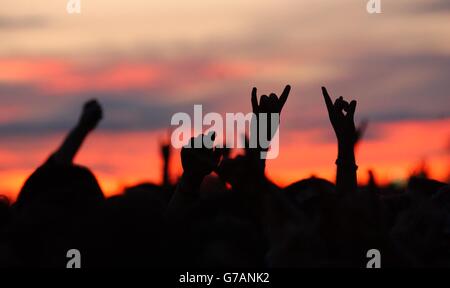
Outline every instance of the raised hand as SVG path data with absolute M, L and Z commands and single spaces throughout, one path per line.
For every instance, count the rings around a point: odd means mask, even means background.
M 355 127 L 354 119 L 354 115 L 357 103 L 354 99 L 349 103 L 344 100 L 342 96 L 336 99 L 334 105 L 325 87 L 322 87 L 322 91 L 328 112 L 329 118 L 334 130 L 339 143 L 342 143 L 354 145 L 357 141 L 359 137 L 358 133 Z
M 164 161 L 167 162 L 170 157 L 171 152 L 171 148 L 170 144 L 165 143 L 161 143 L 160 146 L 161 155 Z
M 291 89 L 290 85 L 287 84 L 279 98 L 276 94 L 272 93 L 268 96 L 266 95 L 262 95 L 258 104 L 257 95 L 257 88 L 253 87 L 251 99 L 253 113 L 256 115 L 257 125 L 258 129 L 257 132 L 259 132 L 260 118 L 261 113 L 267 114 L 267 134 L 269 137 L 269 141 L 273 138 L 278 128 L 279 122 L 273 124 L 277 125 L 276 129 L 272 129 L 272 114 L 280 114 L 288 98 Z M 258 134 L 252 131 L 253 137 Z
M 203 144 L 201 148 L 194 148 L 194 143 L 197 141 L 202 141 L 206 139 L 211 139 L 213 142 L 215 139 L 215 132 L 211 132 L 206 135 L 201 134 L 195 138 L 191 138 L 189 145 L 182 148 L 181 153 L 181 158 L 183 170 L 185 175 L 196 180 L 202 180 L 206 176 L 216 169 L 219 163 L 221 156 L 222 152 L 220 149 L 212 148 L 207 148 Z
M 342 96 L 336 99 L 334 105 L 325 87 L 322 87 L 322 91 L 330 120 L 338 140 L 338 157 L 336 161 L 337 168 L 336 179 L 336 187 L 338 192 L 342 195 L 354 195 L 354 193 L 357 189 L 357 177 L 356 172 L 357 168 L 355 157 L 355 145 L 362 135 L 362 131 L 364 130 L 364 124 L 361 130 L 355 128 L 354 117 L 357 102 L 353 100 L 349 103 L 344 100 Z
M 170 143 L 160 143 L 161 154 L 163 162 L 162 172 L 163 172 L 162 178 L 162 182 L 164 187 L 170 187 L 169 170 L 171 151 L 171 147 Z
M 89 131 L 93 130 L 98 124 L 102 118 L 103 114 L 102 109 L 99 103 L 95 100 L 90 100 L 84 104 L 83 110 L 78 125 L 83 128 Z
M 257 98 L 257 89 L 255 86 L 252 91 L 252 98 L 251 98 L 253 113 L 257 114 L 260 113 L 281 113 L 282 109 L 286 102 L 288 98 L 291 88 L 290 84 L 286 86 L 279 98 L 275 95 L 277 94 L 271 93 L 269 97 L 266 95 L 262 95 L 259 104 Z
M 183 174 L 172 197 L 167 210 L 168 215 L 176 215 L 183 211 L 194 203 L 203 178 L 213 171 L 217 169 L 221 156 L 222 150 L 214 148 L 208 148 L 203 145 L 205 139 L 212 144 L 215 138 L 215 132 L 211 132 L 206 135 L 201 134 L 195 138 L 191 138 L 189 144 L 181 149 L 181 158 L 183 170 Z M 195 148 L 194 143 L 202 141 L 202 148 Z

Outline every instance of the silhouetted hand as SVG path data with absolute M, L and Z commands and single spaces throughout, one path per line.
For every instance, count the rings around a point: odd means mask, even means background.
M 258 105 L 257 94 L 257 89 L 255 86 L 252 91 L 252 98 L 251 98 L 253 113 L 257 114 L 260 113 L 281 113 L 282 109 L 288 98 L 291 89 L 291 85 L 287 85 L 282 93 L 278 99 L 277 94 L 271 93 L 269 97 L 265 95 L 261 96 L 260 102 Z
M 215 138 L 215 132 L 211 132 L 207 135 L 201 134 L 199 136 L 191 138 L 188 145 L 184 146 L 181 151 L 181 159 L 183 170 L 183 174 L 171 199 L 167 211 L 167 215 L 185 215 L 180 211 L 184 211 L 190 207 L 197 199 L 199 188 L 205 176 L 216 170 L 221 157 L 222 150 L 218 149 L 212 148 L 212 144 Z M 206 137 L 208 141 L 211 140 L 211 148 L 205 147 L 204 142 Z M 201 141 L 201 148 L 195 148 L 194 143 Z
M 169 172 L 169 168 L 171 152 L 171 147 L 170 143 L 167 141 L 165 142 L 161 142 L 160 145 L 160 149 L 163 162 L 162 173 L 163 171 L 162 178 L 162 183 L 164 187 L 169 187 L 170 185 Z
M 354 116 L 357 102 L 353 100 L 349 103 L 344 100 L 342 96 L 335 100 L 334 105 L 325 87 L 322 87 L 322 91 L 328 112 L 329 118 L 334 129 L 338 142 L 338 157 L 336 161 L 337 168 L 336 179 L 336 188 L 339 194 L 352 197 L 357 189 L 357 176 L 356 171 L 358 167 L 356 164 L 355 153 L 355 145 L 362 135 L 364 128 L 364 124 L 361 130 L 355 129 Z M 351 198 L 345 197 L 346 200 Z
M 279 98 L 278 98 L 276 94 L 272 93 L 268 96 L 263 94 L 258 105 L 257 92 L 257 88 L 253 87 L 251 99 L 252 107 L 253 112 L 256 116 L 258 124 L 258 133 L 259 131 L 260 119 L 260 114 L 263 113 L 267 114 L 267 121 L 268 119 L 267 128 L 267 134 L 271 138 L 266 140 L 271 140 L 275 134 L 278 128 L 279 123 L 275 123 L 276 129 L 272 130 L 271 127 L 272 123 L 272 119 L 271 114 L 281 114 L 282 109 L 286 102 L 288 98 L 291 88 L 290 84 L 286 86 Z M 254 130 L 252 134 L 255 135 L 255 131 Z
M 202 148 L 194 148 L 194 142 L 202 140 L 206 137 L 214 141 L 215 137 L 215 132 L 211 132 L 207 135 L 201 134 L 195 138 L 191 138 L 189 145 L 192 148 L 183 147 L 181 151 L 181 157 L 182 165 L 184 172 L 186 176 L 194 178 L 196 180 L 202 179 L 216 169 L 219 163 L 221 156 L 221 150 L 213 148 L 208 148 L 203 145 L 202 144 Z
M 83 128 L 89 131 L 93 130 L 98 124 L 102 118 L 103 114 L 102 109 L 99 103 L 95 100 L 91 100 L 91 101 L 86 102 L 83 108 L 82 114 L 79 121 L 78 125 Z
M 354 115 L 356 107 L 357 102 L 353 100 L 349 103 L 344 100 L 342 96 L 336 99 L 334 105 L 325 87 L 322 87 L 322 91 L 323 95 L 327 108 L 330 121 L 333 127 L 339 143 L 344 144 L 354 145 L 359 137 L 358 133 L 355 127 L 354 119 Z

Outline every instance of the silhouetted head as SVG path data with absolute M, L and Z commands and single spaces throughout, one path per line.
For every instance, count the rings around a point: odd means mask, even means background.
M 442 188 L 446 186 L 446 184 L 439 181 L 421 177 L 411 177 L 408 182 L 407 191 L 409 194 L 415 198 L 421 199 L 424 198 L 430 198 L 434 195 Z
M 317 231 L 326 231 L 327 233 L 334 228 L 332 222 L 334 219 L 336 200 L 335 186 L 327 180 L 313 177 L 295 182 L 284 189 L 285 194 L 297 208 L 302 211 L 307 218 L 307 220 L 310 225 L 310 229 Z
M 27 180 L 21 190 L 16 202 L 15 206 L 19 209 L 36 204 L 57 205 L 69 210 L 73 209 L 79 212 L 81 208 L 96 205 L 104 199 L 101 189 L 94 175 L 86 168 L 74 165 L 60 165 L 46 164 L 37 169 Z
M 307 203 L 314 202 L 319 199 L 323 199 L 334 196 L 335 187 L 334 184 L 324 179 L 313 177 L 310 178 L 301 180 L 290 185 L 285 188 L 284 187 L 284 191 L 290 199 L 294 201 L 298 205 L 306 205 Z
M 20 265 L 39 267 L 64 267 L 67 260 L 65 256 L 68 249 L 75 248 L 85 251 L 98 237 L 94 236 L 98 229 L 97 222 L 99 210 L 103 202 L 104 197 L 95 177 L 88 169 L 79 166 L 67 165 L 56 165 L 52 163 L 46 163 L 35 171 L 27 180 L 23 187 L 13 208 L 13 225 L 12 234 L 15 252 Z

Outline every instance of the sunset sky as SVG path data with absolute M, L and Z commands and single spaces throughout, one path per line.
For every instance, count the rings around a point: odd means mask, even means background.
M 2 0 L 0 13 L 0 192 L 14 199 L 25 179 L 61 142 L 66 132 L 76 123 L 83 102 L 95 97 L 103 104 L 105 118 L 97 130 L 86 142 L 75 162 L 92 168 L 107 195 L 118 193 L 125 187 L 143 181 L 160 182 L 159 143 L 167 138 L 171 116 L 177 112 L 193 113 L 193 104 L 203 104 L 205 112 L 250 112 L 250 91 L 255 85 L 261 93 L 281 92 L 285 84 L 292 84 L 291 94 L 283 112 L 280 134 L 280 156 L 268 163 L 268 176 L 282 186 L 313 174 L 333 180 L 335 171 L 336 145 L 319 87 L 326 86 L 331 94 L 358 100 L 356 120 L 369 119 L 369 127 L 364 141 L 358 148 L 359 179 L 365 182 L 367 170 L 373 168 L 382 182 L 402 180 L 425 161 L 433 178 L 447 181 L 450 170 L 450 0 L 381 0 L 383 14 L 367 14 L 365 0 L 193 0 L 189 1 L 115 0 L 81 0 L 82 14 L 66 14 L 66 0 L 27 1 L 23 0 Z M 177 150 L 173 162 L 172 179 L 181 172 Z

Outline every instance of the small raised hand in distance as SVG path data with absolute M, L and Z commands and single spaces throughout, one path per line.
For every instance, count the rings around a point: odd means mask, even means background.
M 282 93 L 279 98 L 276 94 L 272 93 L 268 96 L 263 94 L 260 98 L 260 100 L 258 104 L 257 89 L 255 86 L 252 90 L 252 94 L 251 99 L 253 113 L 257 116 L 258 126 L 259 128 L 259 122 L 260 114 L 264 113 L 268 115 L 267 135 L 270 135 L 270 141 L 272 139 L 275 133 L 278 128 L 279 123 L 276 123 L 277 129 L 272 130 L 270 124 L 272 120 L 270 115 L 275 113 L 280 115 L 283 108 L 288 98 L 291 89 L 291 85 L 286 85 Z M 255 135 L 255 134 L 252 130 L 252 134 Z
M 171 146 L 169 142 L 161 142 L 160 145 L 160 149 L 161 155 L 163 162 L 162 173 L 163 171 L 162 179 L 162 183 L 164 187 L 168 187 L 171 185 L 170 180 L 169 171 L 170 173 L 170 162 L 171 150 Z
M 333 104 L 330 96 L 326 88 L 322 86 L 322 92 L 327 109 L 330 121 L 335 132 L 338 142 L 338 157 L 336 161 L 337 166 L 336 187 L 338 191 L 344 193 L 356 191 L 357 187 L 356 171 L 357 169 L 354 150 L 356 144 L 362 135 L 355 127 L 354 118 L 357 103 L 354 99 L 349 103 L 341 97 L 337 98 Z
M 52 155 L 52 159 L 59 164 L 71 164 L 74 158 L 88 134 L 95 129 L 103 117 L 103 112 L 99 102 L 95 100 L 92 100 L 85 103 L 80 117 L 78 122 L 76 126 L 72 129 L 56 152 Z
M 170 144 L 166 143 L 160 143 L 161 155 L 164 161 L 168 160 L 170 157 L 171 149 Z

